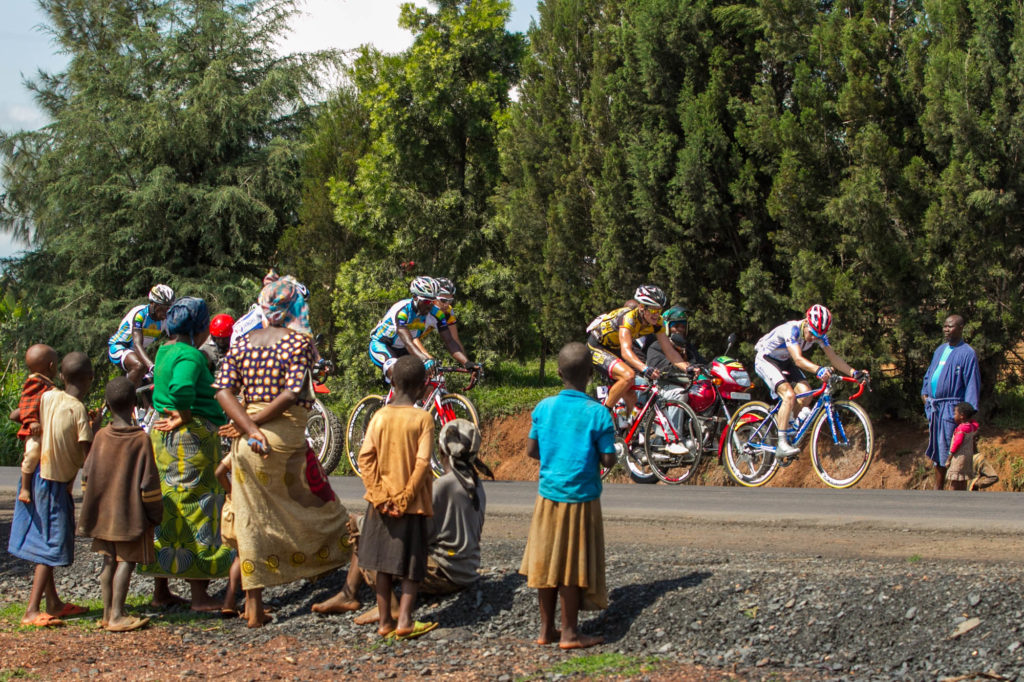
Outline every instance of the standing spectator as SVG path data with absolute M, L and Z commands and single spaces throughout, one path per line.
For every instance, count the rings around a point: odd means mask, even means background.
M 923 381 L 921 393 L 929 423 L 929 441 L 925 455 L 933 462 L 935 469 L 935 490 L 942 490 L 945 483 L 951 442 L 956 425 L 954 413 L 955 407 L 959 402 L 969 402 L 977 411 L 980 391 L 980 374 L 976 351 L 963 340 L 964 317 L 954 314 L 947 317 L 943 325 L 944 343 L 937 348 Z
M 569 343 L 561 349 L 558 359 L 558 370 L 565 390 L 540 402 L 532 414 L 532 426 L 527 443 L 527 455 L 540 461 L 539 486 L 526 547 L 519 572 L 527 576 L 528 586 L 538 590 L 541 625 L 537 644 L 545 645 L 558 641 L 561 649 L 585 648 L 603 643 L 603 637 L 582 635 L 578 630 L 578 610 L 599 610 L 607 607 L 603 523 L 600 501 L 601 492 L 600 465 L 611 467 L 615 462 L 615 434 L 610 414 L 601 404 L 584 392 L 593 370 L 589 349 L 581 343 Z M 561 630 L 555 628 L 556 595 L 561 603 Z
M 379 617 L 378 633 L 382 636 L 403 639 L 418 637 L 436 628 L 438 624 L 414 621 L 412 615 L 419 584 L 427 577 L 427 518 L 433 515 L 430 458 L 434 433 L 433 419 L 430 414 L 414 405 L 424 392 L 426 373 L 423 361 L 415 355 L 406 355 L 397 359 L 391 369 L 391 381 L 394 391 L 393 399 L 371 419 L 359 456 L 359 463 L 368 503 L 363 523 L 359 560 L 364 569 L 376 571 L 376 594 Z M 390 609 L 393 584 L 396 578 L 401 581 L 402 591 L 397 622 Z
M 188 579 L 191 592 L 191 609 L 198 611 L 219 611 L 221 605 L 208 594 L 209 579 L 227 577 L 234 552 L 221 541 L 219 528 L 224 491 L 215 476 L 215 468 L 220 459 L 220 440 L 217 428 L 227 421 L 214 396 L 213 378 L 204 355 L 198 350 L 209 334 L 209 313 L 204 299 L 185 297 L 175 302 L 166 313 L 165 328 L 170 340 L 160 347 L 155 359 L 153 405 L 163 415 L 155 424 L 151 436 L 164 502 L 163 519 L 155 534 L 156 561 L 139 567 L 139 572 L 155 576 L 153 605 L 164 606 L 185 602 L 170 591 L 167 578 Z
M 295 281 L 286 277 L 268 283 L 261 292 L 258 305 L 268 326 L 252 331 L 237 341 L 223 358 L 215 385 L 218 400 L 237 430 L 231 451 L 233 529 L 241 564 L 241 583 L 246 594 L 245 617 L 249 627 L 260 627 L 270 621 L 262 602 L 263 588 L 314 577 L 343 565 L 349 559 L 351 543 L 347 529 L 348 513 L 335 496 L 305 438 L 305 426 L 313 398 L 309 375 L 315 359 L 313 342 L 308 333 L 308 309 Z
M 39 627 L 63 625 L 61 618 L 86 613 L 86 608 L 59 600 L 53 576 L 54 566 L 71 566 L 74 556 L 74 506 L 70 489 L 84 462 L 93 438 L 93 429 L 82 401 L 88 394 L 93 380 L 93 369 L 87 354 L 73 351 L 64 357 L 60 374 L 67 389 L 46 391 L 40 400 L 39 415 L 41 427 L 40 460 L 31 480 L 32 486 L 31 503 L 16 503 L 10 533 L 8 548 L 10 554 L 35 564 L 32 588 L 22 624 Z M 40 612 L 41 601 L 45 595 L 46 611 Z
M 125 605 L 132 574 L 137 563 L 155 562 L 154 527 L 162 521 L 163 501 L 151 441 L 143 429 L 131 423 L 136 405 L 136 389 L 127 377 L 117 377 L 108 383 L 105 390 L 105 401 L 113 417 L 112 424 L 98 431 L 82 473 L 83 499 L 78 529 L 80 535 L 93 538 L 92 550 L 104 556 L 100 577 L 103 611 L 99 626 L 113 632 L 126 632 L 145 627 L 150 619 L 127 615 Z
M 976 453 L 975 437 L 979 427 L 978 422 L 974 418 L 976 411 L 970 403 L 962 402 L 955 407 L 955 420 L 956 426 L 950 447 L 947 476 L 951 490 L 967 490 L 968 481 L 974 477 L 973 460 Z

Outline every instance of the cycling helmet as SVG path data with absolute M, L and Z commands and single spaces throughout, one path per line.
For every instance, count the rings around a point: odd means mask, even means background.
M 687 309 L 681 306 L 675 305 L 665 310 L 662 314 L 663 323 L 667 326 L 687 322 Z
M 162 284 L 157 284 L 149 290 L 148 298 L 151 303 L 159 305 L 165 305 L 169 306 L 175 302 L 175 295 L 173 291 L 169 286 Z
M 642 305 L 650 307 L 659 308 L 664 307 L 667 301 L 667 297 L 662 289 L 653 285 L 642 285 L 635 290 L 633 298 Z
M 438 286 L 438 294 L 446 294 L 450 296 L 454 296 L 456 292 L 456 288 L 454 284 L 450 279 L 444 278 L 434 278 Z
M 234 320 L 231 315 L 225 314 L 217 314 L 211 321 L 209 331 L 211 336 L 217 338 L 223 338 L 231 336 L 233 329 Z
M 437 282 L 433 278 L 426 276 L 420 276 L 413 280 L 410 286 L 410 293 L 415 297 L 433 300 L 437 298 L 438 290 Z
M 832 322 L 832 315 L 827 308 L 819 304 L 814 304 L 807 310 L 805 318 L 810 329 L 814 335 L 820 337 L 825 335 L 830 329 Z

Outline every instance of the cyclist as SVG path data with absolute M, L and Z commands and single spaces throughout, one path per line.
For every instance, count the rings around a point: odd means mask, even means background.
M 113 364 L 122 368 L 134 385 L 138 386 L 147 372 L 153 368 L 153 362 L 149 357 L 145 349 L 164 333 L 164 322 L 168 310 L 175 300 L 174 292 L 168 285 L 158 284 L 151 288 L 148 295 L 148 303 L 133 307 L 125 316 L 120 323 L 117 330 L 108 340 L 108 358 Z
M 216 370 L 221 360 L 229 349 L 233 330 L 234 318 L 228 314 L 220 314 L 211 319 L 209 330 L 209 338 L 199 349 L 205 356 L 212 371 Z
M 456 288 L 454 283 L 448 278 L 434 278 L 438 285 L 438 296 L 436 300 L 436 306 L 444 317 L 447 329 L 450 333 L 453 340 L 461 346 L 461 342 L 458 335 L 457 320 L 453 309 L 455 301 Z M 477 363 L 470 361 L 465 364 L 465 368 L 474 371 L 483 370 L 481 366 Z M 442 319 L 439 314 L 438 321 Z
M 635 291 L 633 299 L 639 304 L 634 308 L 623 307 L 600 316 L 588 326 L 588 347 L 591 351 L 592 361 L 612 383 L 605 404 L 612 411 L 619 399 L 624 399 L 627 408 L 626 415 L 632 415 L 636 405 L 636 395 L 631 389 L 637 372 L 650 380 L 656 379 L 661 372 L 647 364 L 637 356 L 633 341 L 652 333 L 665 356 L 674 367 L 685 371 L 690 366 L 677 352 L 666 335 L 661 315 L 666 302 L 666 295 L 658 286 L 642 285 Z
M 857 372 L 831 348 L 827 335 L 832 323 L 832 316 L 828 308 L 816 303 L 808 309 L 803 319 L 786 322 L 764 335 L 755 345 L 756 356 L 754 366 L 756 372 L 771 390 L 772 399 L 781 398 L 782 403 L 776 417 L 779 436 L 777 451 L 781 457 L 794 457 L 800 450 L 788 442 L 787 429 L 797 402 L 796 393 L 807 393 L 810 389 L 802 370 L 812 373 L 823 381 L 827 381 L 833 373 L 833 367 L 818 365 L 804 357 L 804 353 L 812 349 L 815 344 L 821 347 L 831 364 L 846 375 L 856 378 L 867 371 Z M 803 409 L 797 419 L 805 419 L 809 413 L 811 397 L 799 401 Z
M 386 381 L 390 382 L 390 370 L 398 358 L 411 353 L 423 361 L 429 370 L 435 362 L 422 343 L 421 338 L 432 329 L 437 329 L 447 349 L 454 359 L 467 368 L 476 364 L 469 361 L 462 346 L 452 335 L 448 327 L 448 319 L 436 305 L 439 289 L 437 282 L 433 278 L 421 276 L 414 279 L 410 285 L 411 298 L 400 300 L 392 306 L 371 333 L 368 355 L 375 366 L 381 369 Z

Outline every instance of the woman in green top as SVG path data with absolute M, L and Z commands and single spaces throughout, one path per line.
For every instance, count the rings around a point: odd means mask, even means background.
M 177 301 L 168 311 L 165 325 L 170 340 L 159 349 L 155 359 L 153 402 L 161 416 L 150 435 L 160 476 L 164 503 L 163 523 L 155 531 L 156 563 L 140 567 L 139 571 L 156 577 L 153 604 L 161 607 L 185 601 L 170 592 L 167 578 L 187 579 L 191 589 L 191 609 L 199 611 L 219 610 L 221 604 L 207 593 L 209 579 L 227 577 L 234 555 L 233 550 L 221 542 L 219 525 L 225 492 L 213 474 L 221 456 L 218 427 L 227 421 L 214 396 L 213 377 L 203 354 L 198 349 L 209 335 L 209 313 L 203 299 L 185 297 Z

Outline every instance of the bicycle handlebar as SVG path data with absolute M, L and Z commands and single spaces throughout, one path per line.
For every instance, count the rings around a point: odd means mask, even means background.
M 818 397 L 825 391 L 828 386 L 835 382 L 842 381 L 850 383 L 855 383 L 859 385 L 858 389 L 854 394 L 850 396 L 849 400 L 855 400 L 861 396 L 866 385 L 870 391 L 870 374 L 865 374 L 861 379 L 857 379 L 836 374 L 833 374 L 828 381 L 824 381 L 819 389 L 811 394 L 811 397 Z
M 437 374 L 450 373 L 455 373 L 470 374 L 471 378 L 465 389 L 466 391 L 471 390 L 482 377 L 483 373 L 482 368 L 475 370 L 470 370 L 462 367 L 452 366 L 448 366 L 444 367 L 440 366 L 435 366 L 432 371 Z

